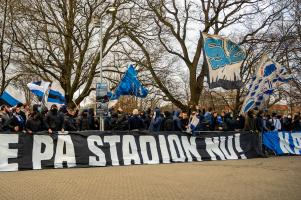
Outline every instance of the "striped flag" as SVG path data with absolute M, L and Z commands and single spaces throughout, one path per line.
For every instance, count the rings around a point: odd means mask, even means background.
M 23 94 L 15 89 L 11 87 L 7 87 L 5 91 L 0 96 L 0 105 L 4 105 L 15 106 L 19 103 L 25 103 L 25 99 L 24 94 Z
M 65 104 L 65 99 L 64 95 L 59 92 L 60 91 L 54 90 L 52 88 L 52 84 L 49 82 L 41 81 L 37 81 L 39 82 L 32 82 L 27 84 L 28 87 L 30 91 L 38 97 L 39 101 L 44 103 L 47 107 L 50 107 L 52 104 L 63 105 Z
M 50 89 L 48 93 L 48 95 L 47 102 L 50 103 L 62 105 L 65 104 L 65 99 L 64 95 L 63 95 L 58 91 Z
M 49 88 L 51 84 L 50 82 L 40 81 L 36 81 L 38 82 L 32 82 L 27 84 L 27 86 L 31 92 L 37 96 L 40 102 L 42 102 L 44 98 L 45 94 Z

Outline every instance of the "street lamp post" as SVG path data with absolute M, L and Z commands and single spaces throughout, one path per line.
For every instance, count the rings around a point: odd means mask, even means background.
M 103 44 L 102 23 L 102 16 L 95 16 L 94 18 L 95 22 L 93 23 L 96 25 L 94 26 L 99 28 L 99 35 L 100 33 L 99 42 L 100 47 L 99 52 L 99 63 L 100 73 L 99 80 L 97 80 L 96 87 L 96 91 L 101 88 L 98 87 L 104 87 L 103 80 L 103 71 L 102 67 L 103 51 Z M 104 122 L 103 113 L 101 112 L 99 112 L 99 125 L 100 131 L 104 131 Z M 112 6 L 111 6 L 107 8 L 107 13 L 111 13 L 116 12 L 116 7 Z M 97 98 L 97 95 L 96 97 L 96 104 L 99 103 L 101 106 L 101 102 L 98 102 Z M 97 106 L 96 109 L 98 109 Z M 107 88 L 106 89 L 107 91 Z

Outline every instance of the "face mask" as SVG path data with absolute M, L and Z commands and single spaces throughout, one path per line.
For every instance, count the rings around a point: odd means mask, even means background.
M 57 109 L 56 108 L 52 108 L 51 110 L 53 113 L 57 113 Z
M 41 106 L 40 108 L 39 106 L 37 109 L 38 112 L 41 112 L 42 110 Z

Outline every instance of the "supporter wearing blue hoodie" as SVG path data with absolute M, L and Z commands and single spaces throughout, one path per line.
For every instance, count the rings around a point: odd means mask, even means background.
M 182 131 L 182 123 L 179 117 L 180 113 L 179 111 L 175 111 L 173 117 L 173 130 L 176 131 Z
M 213 109 L 210 107 L 207 112 L 206 112 L 204 116 L 204 120 L 206 124 L 206 128 L 209 130 L 214 130 L 214 122 L 212 112 Z
M 162 120 L 162 118 L 160 114 L 160 110 L 159 108 L 155 108 L 155 110 L 154 115 L 152 119 L 149 127 L 149 131 L 156 132 L 160 131 L 161 126 L 163 118 Z

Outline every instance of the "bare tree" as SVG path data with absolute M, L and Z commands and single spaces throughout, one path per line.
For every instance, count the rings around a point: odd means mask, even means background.
M 99 31 L 94 25 L 93 20 L 96 15 L 102 19 L 102 24 L 100 25 L 103 30 L 102 39 L 102 54 L 105 61 L 111 49 L 119 39 L 117 36 L 118 27 L 116 23 L 116 18 L 117 12 L 107 13 L 110 4 L 104 0 L 97 0 L 93 1 L 87 0 L 60 0 L 56 1 L 40 0 L 23 0 L 18 6 L 17 15 L 14 21 L 12 34 L 16 36 L 15 42 L 16 46 L 15 50 L 22 65 L 22 70 L 39 76 L 45 80 L 59 82 L 62 88 L 65 92 L 66 103 L 72 105 L 74 95 L 80 88 L 81 94 L 74 100 L 77 105 L 93 90 L 92 84 L 94 79 L 99 73 L 99 69 L 98 65 L 100 58 Z M 123 1 L 115 1 L 114 6 L 119 9 Z M 103 72 L 108 71 L 112 69 L 104 67 Z
M 14 49 L 13 43 L 15 39 L 13 35 L 9 40 L 8 36 L 10 32 L 11 28 L 11 25 L 13 17 L 13 10 L 15 5 L 15 1 L 9 0 L 1 0 L 0 3 L 1 4 L 0 11 L 0 65 L 1 70 L 0 75 L 0 95 L 3 93 L 6 88 L 14 79 L 18 77 L 19 76 L 14 73 L 16 67 L 12 57 L 13 53 L 13 47 Z
M 287 8 L 287 4 L 280 0 L 267 0 L 263 1 L 249 0 L 232 1 L 228 0 L 222 1 L 207 1 L 203 0 L 195 1 L 186 0 L 182 1 L 172 0 L 135 0 L 133 8 L 131 10 L 131 20 L 123 20 L 123 27 L 126 34 L 132 42 L 126 41 L 122 42 L 124 47 L 123 51 L 128 57 L 132 61 L 145 68 L 151 75 L 156 85 L 171 102 L 181 109 L 187 109 L 191 105 L 197 105 L 202 94 L 208 73 L 208 66 L 203 54 L 203 42 L 202 33 L 221 34 L 228 32 L 233 27 L 240 27 L 240 36 L 239 40 L 242 45 L 253 42 L 265 32 L 279 17 L 283 9 Z M 160 72 L 165 69 L 171 69 L 180 73 L 187 72 L 189 76 L 189 92 L 190 98 L 188 103 L 179 99 L 172 89 L 180 87 L 176 81 L 173 87 L 166 83 L 166 76 L 162 78 Z M 277 9 L 271 10 L 271 5 L 282 4 Z M 238 101 L 242 92 L 239 90 Z M 248 62 L 244 70 L 248 70 Z M 178 61 L 173 63 L 174 60 Z

